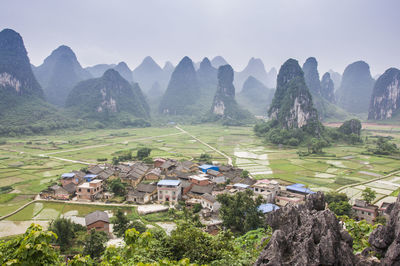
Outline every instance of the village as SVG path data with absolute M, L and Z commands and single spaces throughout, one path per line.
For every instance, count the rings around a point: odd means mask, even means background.
M 160 158 L 153 158 L 152 163 L 139 161 L 121 162 L 116 165 L 106 163 L 102 164 L 92 165 L 87 168 L 62 174 L 58 183 L 50 186 L 40 193 L 40 198 L 47 200 L 66 201 L 99 204 L 119 203 L 123 206 L 154 206 L 145 213 L 165 211 L 183 203 L 187 208 L 200 207 L 201 222 L 208 232 L 218 231 L 222 224 L 219 214 L 220 204 L 217 200 L 217 195 L 224 193 L 234 194 L 246 190 L 252 190 L 254 197 L 261 196 L 265 202 L 257 208 L 265 215 L 287 205 L 304 204 L 306 195 L 316 193 L 302 184 L 283 185 L 272 179 L 265 179 L 257 180 L 252 178 L 247 171 L 228 165 L 212 164 L 206 162 L 182 161 Z M 380 207 L 367 203 L 362 200 L 356 200 L 352 208 L 355 217 L 359 220 L 363 219 L 370 223 L 374 223 L 376 216 L 385 215 L 385 210 L 389 204 L 384 202 Z M 92 228 L 110 233 L 110 220 L 107 212 L 96 211 L 85 216 L 85 224 L 88 230 Z

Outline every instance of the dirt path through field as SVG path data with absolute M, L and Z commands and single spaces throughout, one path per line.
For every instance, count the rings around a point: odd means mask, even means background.
M 219 154 L 226 158 L 228 161 L 228 165 L 232 165 L 232 158 L 227 155 L 224 153 L 215 148 L 201 140 L 196 137 L 185 130 L 179 127 L 180 126 L 175 126 L 175 128 L 181 131 L 181 132 L 186 134 L 193 138 L 195 140 L 208 147 Z

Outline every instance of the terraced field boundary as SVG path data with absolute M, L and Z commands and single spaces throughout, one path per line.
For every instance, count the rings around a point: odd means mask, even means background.
M 336 188 L 336 192 L 339 192 L 347 188 L 353 187 L 361 185 L 363 185 L 377 181 L 384 179 L 385 179 L 392 176 L 400 173 L 400 170 L 399 170 L 397 171 L 396 171 L 384 176 L 381 176 L 377 178 L 366 181 L 361 182 L 352 184 L 346 185 L 337 189 Z M 373 203 L 377 202 L 382 199 L 387 197 L 386 195 L 385 197 L 381 197 L 377 199 L 374 200 Z

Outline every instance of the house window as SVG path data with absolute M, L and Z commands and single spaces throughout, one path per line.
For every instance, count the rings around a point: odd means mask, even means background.
M 81 189 L 79 187 L 79 192 L 81 192 Z
M 87 192 L 90 192 L 90 189 L 87 189 Z
M 372 213 L 368 213 L 369 217 L 371 214 Z
M 364 214 L 364 211 L 360 212 L 363 214 Z

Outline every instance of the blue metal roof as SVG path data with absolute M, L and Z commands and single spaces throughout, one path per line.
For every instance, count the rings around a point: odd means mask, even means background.
M 87 178 L 94 178 L 98 176 L 99 175 L 92 174 L 88 174 L 84 176 L 85 180 Z
M 260 204 L 262 205 L 258 206 L 258 210 L 264 213 L 264 214 L 273 211 L 280 209 L 277 205 L 269 203 L 265 203 L 267 204 Z
M 210 169 L 216 166 L 208 164 L 202 164 L 204 165 L 200 165 L 199 168 L 204 169 Z
M 158 185 L 165 186 L 177 186 L 182 182 L 179 180 L 167 180 L 165 179 L 160 181 L 156 184 Z
M 306 188 L 304 184 L 297 183 L 292 185 L 286 186 L 287 191 L 288 190 L 289 190 L 302 193 L 308 194 L 312 194 L 316 193 L 310 190 L 311 189 Z
M 233 187 L 246 188 L 244 189 L 251 187 L 249 185 L 240 183 L 237 183 L 233 185 Z
M 65 179 L 68 178 L 73 178 L 75 175 L 75 173 L 65 173 L 60 176 Z

